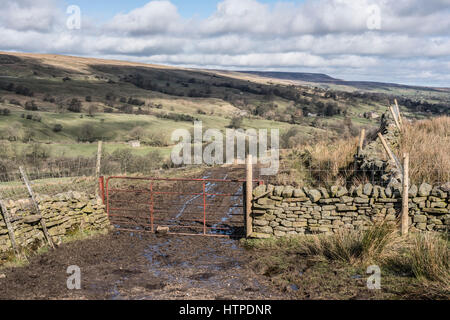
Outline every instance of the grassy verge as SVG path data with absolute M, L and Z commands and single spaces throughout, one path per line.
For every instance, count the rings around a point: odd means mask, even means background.
M 273 284 L 282 290 L 291 292 L 298 299 L 334 299 L 338 300 L 359 299 L 450 299 L 449 241 L 441 236 L 432 234 L 422 235 L 415 234 L 407 238 L 400 237 L 392 226 L 385 224 L 378 224 L 366 231 L 355 231 L 341 232 L 331 236 L 309 236 L 259 240 L 244 240 L 243 245 L 253 257 L 251 265 L 254 271 L 269 277 Z M 370 275 L 367 271 L 370 265 L 378 265 L 381 271 L 381 290 L 371 290 L 367 288 L 367 282 Z
M 43 245 L 42 247 L 40 243 L 34 243 L 29 246 L 21 249 L 22 256 L 20 257 L 15 256 L 14 252 L 12 251 L 0 255 L 0 272 L 3 269 L 23 267 L 29 265 L 29 258 L 47 253 L 51 248 L 47 245 Z M 65 235 L 61 239 L 60 245 L 64 243 L 68 243 L 76 241 L 79 241 L 107 234 L 109 232 L 106 230 L 92 230 L 77 228 L 70 231 Z

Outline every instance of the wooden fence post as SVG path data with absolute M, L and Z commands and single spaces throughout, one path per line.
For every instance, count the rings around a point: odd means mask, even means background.
M 363 149 L 363 146 L 365 138 L 365 129 L 362 129 L 360 136 L 358 148 L 359 148 L 358 151 L 358 155 L 360 155 Z
M 8 230 L 9 235 L 12 247 L 15 253 L 16 257 L 20 257 L 20 253 L 16 244 L 14 230 L 12 224 L 11 225 L 9 214 L 5 205 L 3 201 L 0 197 L 0 206 L 4 221 Z
M 245 207 L 246 211 L 245 215 L 246 219 L 245 218 L 246 226 L 246 236 L 247 238 L 251 236 L 253 232 L 253 221 L 251 216 L 252 208 L 253 186 L 253 161 L 252 156 L 250 153 L 247 157 L 246 166 L 246 202 Z
M 398 120 L 401 127 L 403 127 L 403 121 L 400 111 L 397 99 L 394 100 L 395 104 L 398 117 Z
M 389 109 L 393 117 L 395 123 L 398 129 L 401 130 L 401 127 L 395 111 L 394 110 L 392 106 L 389 106 Z
M 378 136 L 391 161 L 394 161 L 392 162 L 396 163 L 394 156 L 381 133 L 378 133 Z
M 406 235 L 408 234 L 409 226 L 409 154 L 405 153 L 403 157 L 403 193 L 402 206 L 401 229 L 402 235 Z
M 36 213 L 40 216 L 40 221 L 43 231 L 44 234 L 49 244 L 52 248 L 55 248 L 54 244 L 48 232 L 46 225 L 45 220 L 40 211 L 39 207 L 32 189 L 27 177 L 26 173 L 23 168 L 24 167 L 19 167 L 19 169 L 32 201 L 35 208 Z
M 102 140 L 98 141 L 97 159 L 96 166 L 96 178 L 98 179 L 100 178 L 101 168 L 101 164 L 102 146 Z M 99 188 L 96 188 L 96 197 L 98 198 L 99 196 Z

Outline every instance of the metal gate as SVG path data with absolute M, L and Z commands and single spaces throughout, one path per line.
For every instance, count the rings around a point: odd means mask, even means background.
M 170 179 L 115 176 L 106 179 L 106 208 L 110 221 L 117 229 L 134 232 L 156 232 L 159 226 L 169 228 L 168 234 L 237 237 L 245 235 L 244 223 L 245 217 L 245 180 L 195 179 Z

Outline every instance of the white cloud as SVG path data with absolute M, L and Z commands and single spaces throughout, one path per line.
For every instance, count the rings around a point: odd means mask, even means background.
M 396 0 L 308 0 L 298 5 L 288 2 L 281 2 L 271 5 L 252 0 L 224 0 L 218 4 L 216 11 L 207 19 L 186 19 L 181 17 L 175 5 L 168 1 L 151 1 L 144 6 L 125 13 L 118 14 L 102 26 L 83 15 L 82 30 L 68 30 L 65 26 L 66 12 L 52 0 L 3 0 L 0 15 L 0 50 L 62 53 L 188 66 L 239 69 L 255 69 L 316 72 L 324 72 L 340 78 L 386 81 L 412 82 L 450 86 L 450 0 Z M 379 7 L 381 30 L 368 30 L 367 21 L 373 12 L 367 9 L 374 5 Z

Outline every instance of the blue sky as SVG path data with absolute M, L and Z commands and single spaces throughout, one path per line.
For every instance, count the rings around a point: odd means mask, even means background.
M 174 66 L 234 70 L 249 70 L 324 73 L 334 77 L 349 80 L 366 80 L 421 85 L 450 87 L 450 0 L 282 0 L 152 0 L 0 0 L 0 51 L 10 51 L 61 54 L 123 60 Z M 81 10 L 81 29 L 68 27 L 69 16 L 66 11 L 68 5 L 78 5 Z
M 68 1 L 65 1 L 65 5 L 78 5 L 84 13 L 94 18 L 97 18 L 105 21 L 111 18 L 118 13 L 126 13 L 136 8 L 144 6 L 149 1 L 147 0 L 86 0 L 72 0 Z M 172 0 L 171 2 L 178 7 L 180 15 L 186 18 L 198 17 L 201 18 L 206 18 L 216 11 L 217 4 L 221 1 L 217 0 Z M 275 4 L 278 0 L 260 0 L 259 3 Z M 305 0 L 291 0 L 292 3 L 301 3 Z

